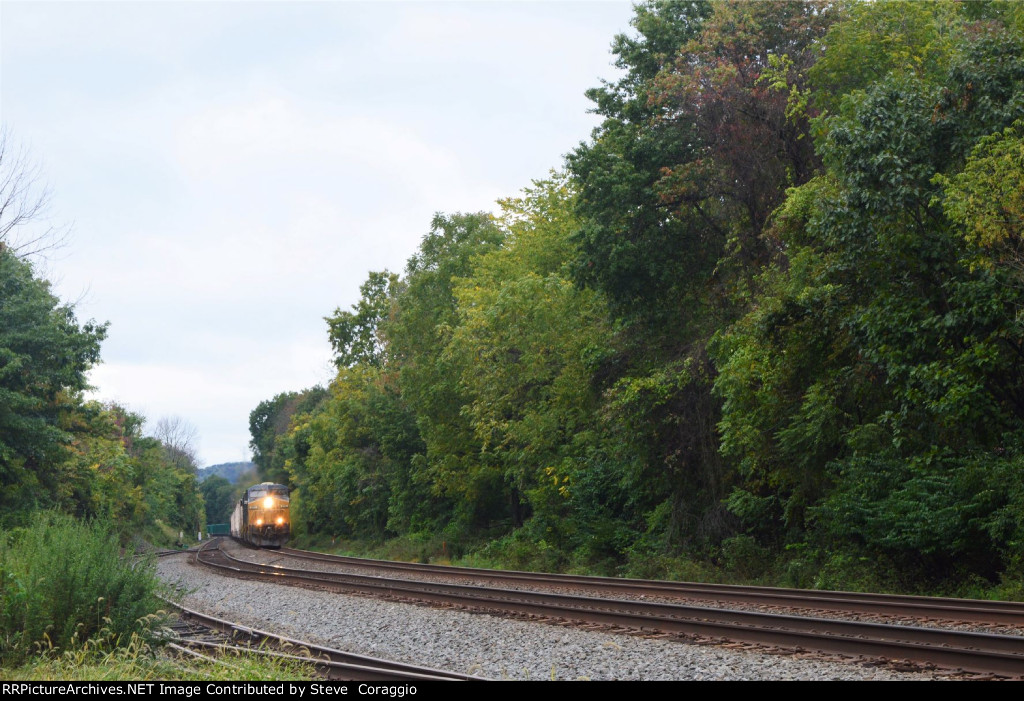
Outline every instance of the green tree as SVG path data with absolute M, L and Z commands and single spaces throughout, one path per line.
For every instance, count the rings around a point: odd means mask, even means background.
M 447 349 L 454 328 L 458 322 L 458 309 L 454 289 L 459 279 L 471 274 L 477 257 L 500 246 L 505 236 L 487 213 L 435 216 L 417 252 L 408 261 L 404 289 L 397 299 L 396 310 L 386 329 L 390 350 L 397 365 L 402 396 L 415 415 L 420 434 L 426 445 L 425 454 L 413 458 L 413 481 L 431 483 L 437 497 L 452 497 L 457 510 L 453 520 L 465 525 L 485 524 L 507 513 L 507 504 L 500 481 L 481 462 L 480 445 L 462 410 L 467 401 L 459 384 L 458 366 Z
M 450 342 L 450 354 L 456 362 L 466 402 L 461 413 L 468 418 L 480 446 L 480 464 L 504 484 L 513 526 L 521 526 L 530 512 L 544 514 L 542 528 L 561 528 L 570 509 L 571 481 L 584 468 L 586 450 L 595 444 L 597 394 L 592 386 L 587 358 L 601 353 L 608 329 L 603 302 L 593 290 L 580 290 L 572 283 L 569 268 L 572 252 L 571 237 L 578 224 L 573 211 L 574 198 L 563 175 L 528 187 L 521 198 L 503 200 L 499 226 L 507 232 L 505 245 L 480 257 L 471 274 L 459 280 L 454 289 L 460 317 Z
M 416 494 L 416 485 L 409 483 L 411 457 L 424 451 L 412 416 L 404 407 L 390 379 L 378 368 L 368 363 L 341 369 L 330 387 L 330 396 L 313 412 L 297 417 L 291 432 L 292 441 L 303 446 L 287 463 L 300 497 L 302 526 L 312 531 L 376 539 L 422 527 L 424 516 L 431 513 L 428 489 Z
M 963 170 L 950 178 L 939 177 L 937 181 L 945 187 L 944 208 L 947 216 L 961 227 L 968 242 L 979 249 L 978 263 L 1011 267 L 1018 281 L 1024 272 L 1024 144 L 1024 121 L 1018 119 L 1012 126 L 982 139 L 973 151 Z
M 984 3 L 960 3 L 944 0 L 929 2 L 908 2 L 901 0 L 885 0 L 871 3 L 844 3 L 843 20 L 832 25 L 821 43 L 822 56 L 807 72 L 814 89 L 813 103 L 818 109 L 835 112 L 844 97 L 856 91 L 863 90 L 893 74 L 934 80 L 948 68 L 958 29 L 963 28 L 965 6 Z
M 228 480 L 217 475 L 213 475 L 205 480 L 200 484 L 200 491 L 203 497 L 206 521 L 208 524 L 215 523 L 228 523 L 233 509 L 235 488 Z
M 574 272 L 578 281 L 601 290 L 622 314 L 635 313 L 656 316 L 661 307 L 657 303 L 680 283 L 679 269 L 701 252 L 677 243 L 686 236 L 686 228 L 660 200 L 655 190 L 663 167 L 694 157 L 698 150 L 692 125 L 662 119 L 664 110 L 654 99 L 654 81 L 663 65 L 674 60 L 683 44 L 698 35 L 711 9 L 710 2 L 654 2 L 638 5 L 633 23 L 640 37 L 618 36 L 613 45 L 617 66 L 627 74 L 617 83 L 589 90 L 587 94 L 604 120 L 589 143 L 582 144 L 567 156 L 567 165 L 579 191 L 577 206 L 581 220 Z
M 764 271 L 757 306 L 720 336 L 715 355 L 721 373 L 715 384 L 723 399 L 722 451 L 740 464 L 743 483 L 728 502 L 751 529 L 778 530 L 781 521 L 796 539 L 809 524 L 834 547 L 863 547 L 898 560 L 901 571 L 948 577 L 958 566 L 991 576 L 1007 542 L 991 536 L 1018 489 L 1011 478 L 1024 397 L 1021 384 L 1022 332 L 1016 320 L 1019 289 L 1006 284 L 1006 269 L 979 264 L 979 250 L 966 244 L 982 212 L 965 206 L 972 189 L 990 187 L 982 176 L 1022 108 L 1021 38 L 993 23 L 966 26 L 944 48 L 945 54 L 912 70 L 892 70 L 864 88 L 860 82 L 837 102 L 837 112 L 821 119 L 819 150 L 826 173 L 791 191 L 776 218 L 773 233 L 787 249 L 786 260 Z M 894 8 L 886 3 L 860 10 L 851 21 L 865 23 L 876 10 L 886 22 Z M 948 17 L 938 12 L 929 20 L 942 25 L 923 34 L 941 37 Z M 1001 154 L 995 158 L 1009 179 L 1013 170 Z
M 49 284 L 36 277 L 30 263 L 20 259 L 0 242 L 0 474 L 4 488 L 0 494 L 0 513 L 7 515 L 53 504 L 60 487 L 60 465 L 68 455 L 69 433 L 60 426 L 65 416 L 76 405 L 78 393 L 87 387 L 85 372 L 99 360 L 100 344 L 106 334 L 106 325 L 89 322 L 80 326 L 70 305 L 63 304 L 50 290 Z
M 644 514 L 653 535 L 666 536 L 671 542 L 696 544 L 728 535 L 731 525 L 720 504 L 729 486 L 728 468 L 719 456 L 717 428 L 721 403 L 711 392 L 717 371 L 705 347 L 716 330 L 741 314 L 756 292 L 756 275 L 772 259 L 786 253 L 766 232 L 771 212 L 784 200 L 786 187 L 808 181 L 820 164 L 809 135 L 809 111 L 794 108 L 793 98 L 808 91 L 806 73 L 817 58 L 817 45 L 837 15 L 829 4 L 792 2 L 766 3 L 651 3 L 637 9 L 638 40 L 618 39 L 615 48 L 629 75 L 618 84 L 590 92 L 605 120 L 592 139 L 569 155 L 568 164 L 579 191 L 576 279 L 606 295 L 617 323 L 615 340 L 595 371 L 606 387 L 602 415 L 617 436 L 612 454 L 620 476 L 631 484 L 635 509 Z M 674 46 L 663 43 L 665 22 L 672 23 Z
M 336 355 L 334 362 L 339 367 L 349 367 L 360 362 L 380 367 L 385 361 L 387 349 L 382 327 L 390 314 L 394 299 L 401 289 L 398 275 L 386 271 L 370 273 L 368 279 L 360 288 L 361 297 L 350 313 L 337 308 L 333 315 L 325 319 L 328 323 L 330 341 Z
M 160 523 L 175 533 L 182 530 L 192 534 L 200 529 L 204 520 L 203 506 L 195 471 L 190 462 L 183 465 L 161 440 L 143 434 L 145 417 L 115 404 L 103 405 L 96 402 L 88 402 L 72 411 L 66 426 L 73 437 L 68 457 L 61 465 L 62 473 L 59 508 L 80 517 L 101 517 L 134 534 L 145 533 L 161 539 Z
M 272 399 L 261 402 L 250 414 L 250 446 L 253 452 L 253 459 L 261 479 L 286 484 L 288 477 L 285 463 L 288 457 L 280 440 L 288 434 L 291 421 L 297 415 L 309 412 L 326 397 L 327 391 L 320 386 L 299 392 L 289 392 L 278 394 Z

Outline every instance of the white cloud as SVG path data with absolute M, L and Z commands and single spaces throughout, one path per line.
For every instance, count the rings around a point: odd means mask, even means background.
M 263 94 L 230 104 L 219 104 L 192 115 L 181 123 L 176 132 L 177 159 L 184 172 L 198 187 L 233 188 L 262 179 L 279 184 L 287 177 L 293 190 L 324 188 L 323 178 L 367 182 L 378 189 L 362 194 L 381 202 L 398 197 L 428 200 L 452 189 L 463 191 L 470 188 L 456 153 L 430 141 L 399 122 L 356 113 L 342 114 L 336 108 L 300 101 L 285 96 Z
M 629 3 L 26 3 L 4 3 L 0 40 L 3 81 L 0 85 L 4 121 L 42 164 L 54 193 L 54 221 L 74 221 L 72 244 L 53 267 L 61 295 L 73 299 L 88 291 L 79 316 L 112 321 L 101 364 L 91 376 L 101 398 L 123 400 L 155 421 L 164 415 L 179 415 L 200 427 L 205 461 L 238 460 L 248 438 L 248 413 L 263 399 L 330 379 L 331 371 L 324 315 L 354 303 L 369 270 L 401 271 L 436 213 L 486 209 L 548 171 L 596 122 L 581 94 L 609 72 L 607 48 L 615 32 L 627 29 Z
M 97 388 L 90 396 L 101 401 L 113 401 L 145 414 L 152 425 L 161 417 L 179 415 L 200 428 L 199 440 L 205 461 L 210 464 L 239 460 L 241 450 L 248 441 L 248 413 L 260 402 L 281 392 L 298 390 L 328 380 L 331 374 L 330 355 L 325 344 L 306 344 L 292 342 L 281 344 L 265 354 L 259 347 L 240 347 L 234 362 L 187 365 L 172 362 L 152 363 L 104 363 L 94 368 L 89 375 L 90 383 Z

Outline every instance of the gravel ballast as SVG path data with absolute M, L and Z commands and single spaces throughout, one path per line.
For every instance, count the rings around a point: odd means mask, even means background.
M 224 577 L 190 562 L 190 556 L 184 554 L 162 558 L 157 565 L 161 577 L 187 591 L 182 601 L 185 606 L 247 625 L 338 649 L 496 679 L 533 680 L 919 680 L 941 678 L 940 674 L 898 672 L 882 667 L 704 645 L 610 633 L 381 600 Z
M 885 615 L 848 612 L 832 610 L 722 601 L 696 596 L 665 596 L 656 594 L 616 592 L 612 598 L 756 612 L 842 620 L 873 622 L 887 624 L 1008 635 L 1024 636 L 1024 629 L 1018 626 L 1003 624 L 965 623 L 960 621 L 925 618 L 905 613 Z M 232 557 L 249 562 L 313 571 L 349 573 L 398 579 L 521 590 L 548 591 L 583 596 L 600 596 L 591 589 L 581 589 L 567 585 L 533 582 L 526 583 L 504 582 L 497 584 L 485 578 L 470 579 L 427 572 L 382 570 L 371 565 L 358 565 L 309 559 L 291 553 L 242 547 L 232 545 Z

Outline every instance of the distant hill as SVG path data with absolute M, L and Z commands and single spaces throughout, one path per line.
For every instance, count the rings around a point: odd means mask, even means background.
M 239 478 L 243 475 L 250 472 L 255 472 L 256 468 L 255 464 L 251 462 L 234 462 L 230 463 L 223 463 L 201 468 L 198 472 L 200 483 L 212 475 L 219 475 L 233 484 L 237 483 Z

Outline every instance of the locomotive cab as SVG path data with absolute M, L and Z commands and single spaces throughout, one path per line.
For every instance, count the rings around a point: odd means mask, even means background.
M 232 535 L 257 546 L 276 548 L 284 544 L 290 534 L 289 495 L 287 486 L 266 482 L 248 488 L 236 508 L 236 512 L 232 519 Z

